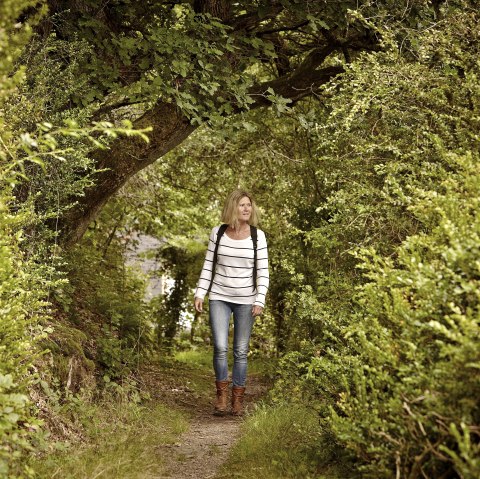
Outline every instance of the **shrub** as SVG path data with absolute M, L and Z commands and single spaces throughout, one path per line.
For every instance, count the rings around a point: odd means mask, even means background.
M 367 55 L 353 63 L 342 79 L 326 89 L 331 95 L 329 116 L 319 128 L 317 151 L 321 160 L 325 201 L 318 206 L 319 225 L 304 233 L 312 251 L 320 274 L 293 285 L 285 304 L 296 350 L 283 357 L 275 397 L 285 393 L 294 398 L 308 398 L 327 434 L 339 445 L 354 453 L 364 477 L 407 478 L 472 478 L 480 476 L 479 345 L 479 234 L 480 178 L 478 148 L 478 13 L 465 1 L 442 9 L 443 20 L 422 36 L 408 31 L 403 44 L 408 44 L 409 56 L 399 56 L 396 50 Z
M 351 372 L 345 380 L 348 386 L 338 402 L 339 411 L 332 414 L 332 426 L 338 437 L 363 458 L 364 468 L 370 477 L 378 477 L 379 470 L 386 477 L 394 477 L 394 471 L 402 477 L 441 477 L 455 473 L 460 477 L 473 478 L 480 475 L 480 435 L 478 431 L 480 416 L 480 383 L 478 373 L 480 366 L 480 267 L 478 261 L 480 254 L 480 182 L 479 157 L 475 155 L 458 155 L 443 152 L 445 157 L 456 171 L 442 182 L 441 192 L 413 188 L 411 212 L 422 222 L 429 225 L 428 231 L 407 238 L 392 258 L 384 258 L 372 251 L 364 251 L 362 255 L 364 272 L 370 281 L 359 289 L 358 300 L 363 310 L 343 333 L 348 336 L 352 351 Z
M 18 245 L 19 236 L 13 235 L 11 227 L 14 219 L 8 212 L 6 203 L 8 199 L 5 190 L 0 190 L 0 372 L 0 477 L 17 477 L 17 474 L 29 474 L 29 469 L 22 466 L 22 458 L 25 452 L 31 449 L 31 439 L 39 427 L 39 421 L 32 415 L 32 408 L 27 391 L 34 378 L 33 362 L 35 357 L 35 343 L 41 332 L 38 325 L 40 317 L 38 313 L 43 310 L 42 297 L 44 292 L 41 287 L 43 278 L 28 269 L 19 252 Z M 32 288 L 32 283 L 36 283 L 38 288 Z

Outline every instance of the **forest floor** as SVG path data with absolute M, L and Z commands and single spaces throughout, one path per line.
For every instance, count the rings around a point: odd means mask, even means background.
M 243 419 L 228 415 L 221 417 L 212 415 L 215 390 L 213 373 L 204 366 L 180 361 L 160 367 L 153 365 L 143 368 L 141 378 L 143 385 L 150 393 L 153 401 L 160 401 L 169 407 L 183 411 L 189 418 L 189 428 L 172 444 L 159 445 L 158 451 L 164 462 L 164 472 L 156 478 L 186 479 L 190 478 L 207 479 L 217 477 L 218 471 L 226 460 L 230 449 L 240 435 L 240 430 Z M 245 396 L 245 406 L 247 413 L 254 405 L 268 390 L 267 382 L 261 374 L 252 372 L 248 377 L 248 385 Z
M 206 350 L 198 351 L 193 350 L 177 354 L 175 358 L 162 357 L 140 366 L 136 374 L 138 390 L 142 398 L 140 403 L 129 400 L 119 400 L 112 396 L 93 402 L 79 398 L 64 406 L 63 420 L 65 425 L 70 417 L 72 428 L 82 429 L 81 439 L 72 440 L 50 437 L 49 453 L 32 457 L 28 464 L 36 471 L 38 479 L 156 479 L 213 478 L 222 479 L 222 467 L 227 461 L 230 449 L 242 435 L 242 426 L 244 419 L 231 416 L 217 417 L 212 414 L 215 391 L 214 377 L 211 364 L 211 352 Z M 267 375 L 260 372 L 263 365 L 253 362 L 249 373 L 245 401 L 247 411 L 253 409 L 255 404 L 268 390 Z

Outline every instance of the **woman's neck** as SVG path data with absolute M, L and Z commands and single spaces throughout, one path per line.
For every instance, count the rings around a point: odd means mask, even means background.
M 229 226 L 227 230 L 227 234 L 233 239 L 245 239 L 249 237 L 250 231 L 249 223 L 245 221 L 240 221 L 234 226 Z
M 243 220 L 239 220 L 237 224 L 237 228 L 236 229 L 234 225 L 234 229 L 237 231 L 241 231 L 244 230 L 249 226 L 248 222 Z

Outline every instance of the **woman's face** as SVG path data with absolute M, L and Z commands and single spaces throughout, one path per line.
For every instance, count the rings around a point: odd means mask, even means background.
M 248 222 L 250 219 L 252 212 L 252 205 L 250 199 L 247 197 L 242 197 L 238 205 L 238 220 Z

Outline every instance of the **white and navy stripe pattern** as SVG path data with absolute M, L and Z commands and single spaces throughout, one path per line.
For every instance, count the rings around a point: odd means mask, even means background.
M 251 236 L 243 240 L 233 240 L 224 233 L 220 240 L 217 257 L 217 263 L 213 283 L 209 295 L 209 300 L 220 300 L 240 304 L 253 304 L 265 307 L 265 298 L 269 284 L 268 253 L 265 233 L 257 228 L 257 284 L 255 289 L 253 283 L 253 269 L 254 257 L 253 242 Z M 209 287 L 212 275 L 213 258 L 219 225 L 212 230 L 204 264 L 197 286 L 195 297 L 203 299 Z

